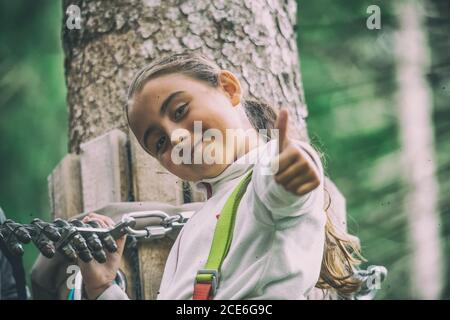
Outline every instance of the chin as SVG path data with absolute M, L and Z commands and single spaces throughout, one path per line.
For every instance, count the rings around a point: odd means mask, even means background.
M 230 164 L 216 164 L 214 165 L 206 165 L 210 167 L 209 170 L 204 170 L 205 173 L 207 173 L 209 179 L 217 176 L 223 172 L 229 165 Z

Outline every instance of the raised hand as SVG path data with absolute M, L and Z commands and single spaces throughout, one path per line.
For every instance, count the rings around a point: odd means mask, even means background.
M 320 180 L 317 172 L 315 166 L 301 148 L 293 144 L 288 135 L 288 113 L 286 109 L 281 109 L 277 118 L 275 126 L 275 129 L 278 129 L 279 149 L 278 156 L 273 160 L 278 162 L 278 170 L 274 177 L 276 182 L 284 187 L 287 191 L 300 196 L 310 192 L 319 186 Z

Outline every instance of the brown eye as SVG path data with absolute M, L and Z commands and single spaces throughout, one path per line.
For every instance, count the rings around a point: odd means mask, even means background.
M 177 108 L 175 112 L 175 120 L 179 120 L 186 112 L 188 104 L 187 103 Z
M 156 144 L 156 150 L 157 154 L 159 152 L 161 148 L 163 148 L 166 141 L 166 136 L 163 136 L 159 139 L 158 140 Z

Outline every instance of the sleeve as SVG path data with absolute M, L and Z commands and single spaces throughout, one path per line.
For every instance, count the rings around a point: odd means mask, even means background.
M 98 298 L 97 296 L 97 300 L 129 300 L 129 298 L 125 292 L 118 286 L 118 285 L 114 284 L 107 288 Z
M 3 300 L 17 299 L 18 297 L 17 290 L 12 267 L 7 258 L 0 249 L 0 299 Z M 6 218 L 1 208 L 0 209 L 0 224 L 4 222 Z
M 0 251 L 0 287 L 1 285 L 0 299 L 7 300 L 18 299 L 17 289 L 13 273 L 12 267 L 4 255 Z
M 252 179 L 254 190 L 259 199 L 272 215 L 271 220 L 276 221 L 288 217 L 293 217 L 301 215 L 315 208 L 323 199 L 323 191 L 324 177 L 323 168 L 319 156 L 310 145 L 305 142 L 297 140 L 291 140 L 301 151 L 317 171 L 320 180 L 320 184 L 317 188 L 306 194 L 301 196 L 296 195 L 284 189 L 284 187 L 276 182 L 274 178 L 274 171 L 271 167 L 271 161 L 277 156 L 278 152 L 277 141 L 274 139 L 269 142 L 267 146 L 259 156 L 258 154 L 258 160 L 254 167 Z

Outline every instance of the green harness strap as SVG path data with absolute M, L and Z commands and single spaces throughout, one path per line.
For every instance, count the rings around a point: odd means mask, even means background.
M 227 255 L 232 241 L 235 220 L 237 209 L 251 179 L 252 173 L 252 169 L 239 183 L 227 200 L 220 214 L 215 230 L 208 259 L 203 269 L 199 270 L 196 276 L 196 282 L 194 288 L 193 300 L 200 300 L 211 299 L 215 294 L 220 282 L 220 271 L 223 261 Z

